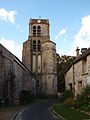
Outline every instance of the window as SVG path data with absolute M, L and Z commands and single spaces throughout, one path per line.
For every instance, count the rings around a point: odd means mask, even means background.
M 86 63 L 87 59 L 85 59 L 87 58 L 83 59 L 82 64 L 82 70 L 83 74 L 87 73 L 87 67 Z
M 87 79 L 87 83 L 90 87 L 90 76 L 88 76 Z
M 36 71 L 36 55 L 33 55 L 33 68 L 32 66 L 33 70 L 33 73 L 37 72 Z
M 37 36 L 41 36 L 41 27 L 39 25 L 37 28 Z
M 33 44 L 33 51 L 36 51 L 36 41 L 34 39 Z
M 41 55 L 38 55 L 38 73 L 41 73 Z
M 38 41 L 38 51 L 42 50 L 41 49 L 41 43 L 39 39 Z
M 82 81 L 78 82 L 78 93 L 81 94 L 82 90 Z
M 69 84 L 70 90 L 71 92 L 72 90 L 72 83 Z
M 33 26 L 33 36 L 36 36 L 36 26 Z
M 36 80 L 36 86 L 39 87 L 39 80 Z

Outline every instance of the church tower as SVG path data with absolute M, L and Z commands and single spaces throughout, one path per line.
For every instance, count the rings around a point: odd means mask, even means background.
M 49 20 L 47 19 L 30 19 L 29 24 L 29 35 L 28 40 L 23 43 L 23 44 L 22 61 L 32 73 L 33 76 L 36 81 L 36 88 L 37 94 L 42 94 L 49 95 L 47 94 L 54 95 L 57 93 L 57 78 L 56 61 L 56 44 L 54 42 L 50 41 L 49 30 Z

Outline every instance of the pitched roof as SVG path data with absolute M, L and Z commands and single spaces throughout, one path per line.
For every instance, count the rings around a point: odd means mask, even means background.
M 80 61 L 81 60 L 82 60 L 88 56 L 89 54 L 90 56 L 90 47 L 82 54 L 73 62 L 71 66 L 69 66 L 65 72 L 66 74 L 68 71 L 72 66 L 73 65 Z
M 90 55 L 90 46 L 83 54 L 79 56 L 73 64 L 77 63 L 78 62 L 83 59 L 89 55 Z

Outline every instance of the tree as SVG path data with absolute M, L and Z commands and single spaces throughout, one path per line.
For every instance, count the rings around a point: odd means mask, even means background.
M 65 77 L 64 79 L 65 72 L 67 69 L 68 68 L 69 68 L 76 59 L 76 57 L 72 56 L 65 56 L 67 55 L 60 56 L 58 53 L 57 56 L 57 69 L 58 83 L 58 91 L 63 92 L 65 89 Z

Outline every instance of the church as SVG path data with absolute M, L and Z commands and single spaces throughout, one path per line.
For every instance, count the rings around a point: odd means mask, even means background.
M 3 98 L 5 98 L 10 104 L 14 104 L 18 105 L 19 103 L 21 91 L 30 91 L 31 93 L 32 94 L 36 96 L 47 96 L 51 95 L 55 96 L 57 93 L 57 70 L 56 51 L 56 44 L 50 40 L 49 31 L 49 20 L 47 19 L 30 19 L 29 24 L 29 33 L 28 38 L 23 44 L 22 58 L 22 62 L 13 54 L 8 50 L 1 44 L 0 45 L 0 92 L 0 99 Z
M 56 52 L 56 44 L 52 41 L 50 40 L 49 27 L 49 20 L 47 19 L 30 19 L 29 24 L 29 35 L 27 40 L 23 43 L 22 60 L 23 64 L 30 70 L 34 79 L 36 80 L 35 84 L 36 92 L 37 96 L 39 93 L 39 95 L 43 94 L 44 95 L 56 95 L 57 93 L 57 69 Z

